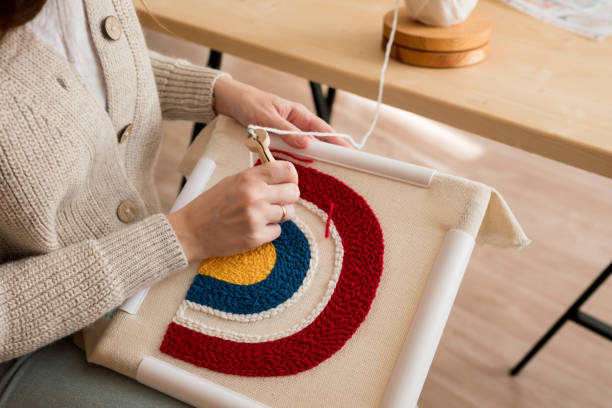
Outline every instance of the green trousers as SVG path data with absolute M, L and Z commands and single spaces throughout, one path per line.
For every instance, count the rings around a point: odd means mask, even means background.
M 0 364 L 0 407 L 30 408 L 115 407 L 145 408 L 156 407 L 185 408 L 187 405 L 143 385 L 131 379 L 103 367 L 87 363 L 84 352 L 74 345 L 70 339 L 66 338 L 25 356 Z

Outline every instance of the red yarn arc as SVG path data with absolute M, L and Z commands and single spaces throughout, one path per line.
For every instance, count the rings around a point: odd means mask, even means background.
M 326 307 L 311 324 L 292 335 L 277 340 L 257 343 L 242 343 L 209 336 L 174 323 L 170 324 L 160 348 L 162 352 L 187 362 L 219 372 L 244 376 L 279 376 L 296 374 L 316 366 L 334 354 L 351 338 L 365 318 L 376 294 L 383 268 L 384 243 L 381 227 L 374 213 L 364 198 L 338 179 L 314 169 L 295 164 L 302 198 L 322 208 L 328 207 L 330 202 L 334 203 L 335 210 L 329 214 L 341 238 L 344 249 L 344 257 L 340 275 L 335 289 Z
M 299 156 L 291 153 L 284 150 L 278 149 L 270 149 L 271 152 L 274 153 L 282 154 L 292 159 L 306 163 L 311 163 L 315 160 L 308 158 Z

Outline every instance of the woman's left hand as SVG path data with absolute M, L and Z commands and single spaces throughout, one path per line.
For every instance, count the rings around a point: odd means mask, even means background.
M 285 130 L 324 132 L 335 132 L 331 126 L 308 110 L 304 105 L 286 100 L 280 97 L 224 76 L 217 79 L 214 90 L 215 94 L 215 109 L 217 113 L 232 117 L 244 126 L 251 124 Z M 303 148 L 308 146 L 311 136 L 281 135 L 285 142 L 294 147 Z M 325 137 L 324 141 L 343 146 L 351 147 L 350 143 L 339 137 Z

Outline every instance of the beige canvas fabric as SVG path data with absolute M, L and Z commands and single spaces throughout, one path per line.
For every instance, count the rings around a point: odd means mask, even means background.
M 293 376 L 265 378 L 252 378 L 222 374 L 188 364 L 161 353 L 159 347 L 167 327 L 184 297 L 198 266 L 193 264 L 183 271 L 154 286 L 147 296 L 137 316 L 118 311 L 113 319 L 101 321 L 83 333 L 89 360 L 133 377 L 142 358 L 149 355 L 206 378 L 273 407 L 373 407 L 379 404 L 418 305 L 421 294 L 439 248 L 448 229 L 460 229 L 485 242 L 508 246 L 524 246 L 529 242 L 516 220 L 497 192 L 482 184 L 443 174 L 436 174 L 429 188 L 416 187 L 408 184 L 331 165 L 316 162 L 312 166 L 345 182 L 367 200 L 379 219 L 385 240 L 384 269 L 378 291 L 366 320 L 341 350 L 315 368 Z M 207 324 L 239 330 L 245 333 L 266 333 L 284 328 L 303 317 L 322 294 L 322 288 L 330 274 L 333 243 L 324 238 L 322 221 L 298 205 L 295 213 L 311 227 L 319 247 L 320 272 L 300 301 L 274 319 L 252 323 L 222 322 L 218 317 L 202 314 L 197 317 Z M 248 166 L 248 152 L 243 146 L 245 130 L 230 119 L 220 117 L 207 128 L 191 148 L 181 167 L 187 174 L 203 154 L 216 161 L 217 167 L 209 186 Z

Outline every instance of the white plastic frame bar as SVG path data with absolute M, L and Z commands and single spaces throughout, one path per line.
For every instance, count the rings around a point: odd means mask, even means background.
M 386 389 L 381 407 L 386 408 L 400 408 L 415 407 L 444 329 L 474 246 L 474 240 L 472 236 L 460 230 L 450 230 L 445 237 L 429 276 L 416 313 Z M 197 407 L 231 408 L 238 407 L 262 407 L 259 403 L 200 377 L 195 376 L 179 368 L 148 356 L 138 366 L 137 380 L 151 387 Z
M 211 159 L 203 156 L 198 162 L 190 174 L 186 183 L 179 194 L 172 207 L 170 213 L 175 212 L 182 208 L 202 193 L 203 193 L 211 178 L 217 164 Z
M 216 167 L 216 163 L 208 157 L 202 157 L 198 162 L 190 174 L 186 183 L 175 201 L 170 213 L 176 212 L 194 199 L 204 191 Z M 136 314 L 145 298 L 149 289 L 145 288 L 126 299 L 119 307 L 119 309 L 131 314 Z
M 308 147 L 301 149 L 295 148 L 285 143 L 281 137 L 271 134 L 270 136 L 272 148 L 286 151 L 299 156 L 310 158 L 329 163 L 339 166 L 356 170 L 423 187 L 429 187 L 436 170 L 364 152 L 335 145 L 317 140 L 311 140 Z
M 233 408 L 237 407 L 246 408 L 266 408 L 267 406 L 206 379 L 194 375 L 184 370 L 153 357 L 147 356 L 141 362 L 137 371 L 136 379 L 141 383 L 198 408 Z
M 416 407 L 423 386 L 436 351 L 469 260 L 475 243 L 472 236 L 463 231 L 457 230 L 450 230 L 445 237 L 429 276 L 416 313 L 387 387 L 381 407 L 386 408 Z

